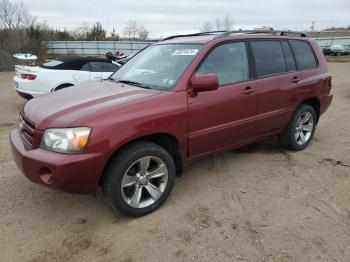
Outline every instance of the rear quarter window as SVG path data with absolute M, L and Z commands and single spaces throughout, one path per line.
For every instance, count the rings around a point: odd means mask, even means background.
M 250 42 L 254 57 L 257 77 L 262 77 L 272 75 L 280 74 L 286 72 L 286 64 L 285 60 L 284 55 L 280 41 L 271 40 L 263 40 L 259 41 L 252 41 Z
M 314 53 L 309 43 L 305 41 L 295 40 L 290 40 L 289 42 L 293 50 L 295 57 L 298 69 L 299 70 L 304 70 L 317 68 L 317 64 Z

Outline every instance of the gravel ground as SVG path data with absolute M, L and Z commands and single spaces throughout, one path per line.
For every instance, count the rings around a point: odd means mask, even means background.
M 53 191 L 31 183 L 18 170 L 12 158 L 9 146 L 8 131 L 16 126 L 19 109 L 24 102 L 13 90 L 11 78 L 14 72 L 0 74 L 0 261 L 192 261 L 306 261 L 350 261 L 350 168 L 337 161 L 350 162 L 350 76 L 350 63 L 328 63 L 333 76 L 333 87 L 334 99 L 331 107 L 321 119 L 313 141 L 308 148 L 301 152 L 292 152 L 283 150 L 274 139 L 251 145 L 213 157 L 204 159 L 189 166 L 182 177 L 176 180 L 174 191 L 164 206 L 154 213 L 138 219 L 126 218 L 107 207 L 100 192 L 95 196 L 70 194 Z

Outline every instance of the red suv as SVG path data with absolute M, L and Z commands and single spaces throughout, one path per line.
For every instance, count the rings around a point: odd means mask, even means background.
M 175 177 L 189 161 L 258 141 L 271 136 L 279 136 L 282 146 L 292 150 L 302 150 L 310 143 L 320 116 L 329 106 L 332 100 L 331 81 L 323 54 L 314 40 L 293 32 L 269 31 L 214 32 L 172 37 L 151 45 L 137 54 L 107 80 L 91 82 L 39 98 L 34 99 L 26 103 L 20 113 L 19 127 L 10 133 L 14 158 L 22 171 L 32 181 L 49 187 L 77 193 L 94 193 L 100 184 L 109 204 L 128 216 L 142 216 L 157 209 L 168 197 L 172 189 Z

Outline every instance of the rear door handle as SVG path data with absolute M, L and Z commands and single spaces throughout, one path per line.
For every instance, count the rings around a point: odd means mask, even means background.
M 242 94 L 250 94 L 255 92 L 255 89 L 254 89 L 250 87 L 246 87 L 242 92 Z
M 298 76 L 294 76 L 291 81 L 293 83 L 297 83 L 301 80 Z

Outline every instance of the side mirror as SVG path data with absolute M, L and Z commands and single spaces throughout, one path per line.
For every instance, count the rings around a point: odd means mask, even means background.
M 218 89 L 219 85 L 218 77 L 217 74 L 209 73 L 207 74 L 200 75 L 198 76 L 194 75 L 191 79 L 190 84 L 191 91 L 195 93 L 198 92 L 203 92 L 210 91 Z

